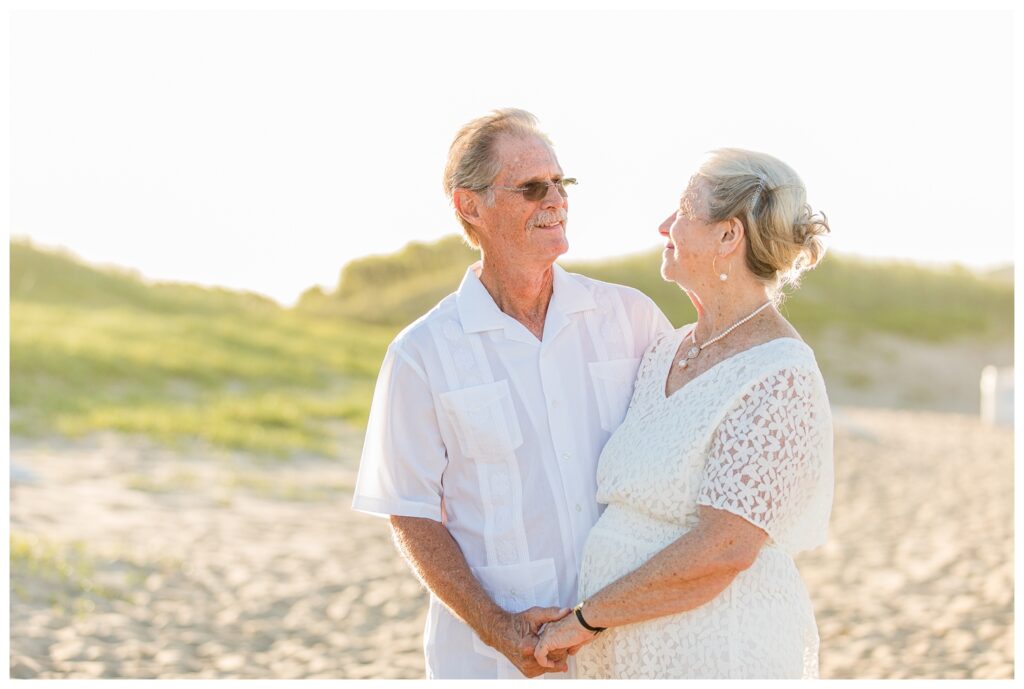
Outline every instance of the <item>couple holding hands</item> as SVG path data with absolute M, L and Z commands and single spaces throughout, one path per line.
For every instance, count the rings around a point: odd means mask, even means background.
M 675 330 L 651 299 L 637 290 L 564 272 L 554 261 L 567 250 L 568 189 L 576 180 L 564 177 L 551 143 L 530 113 L 509 108 L 472 121 L 459 131 L 450 149 L 443 183 L 470 244 L 480 249 L 481 261 L 469 267 L 459 289 L 399 334 L 390 345 L 378 376 L 352 508 L 389 517 L 397 545 L 431 595 L 424 642 L 428 678 L 796 678 L 817 676 L 818 636 L 812 606 L 792 556 L 825 543 L 833 492 L 831 415 L 826 392 L 813 352 L 776 308 L 781 290 L 820 260 L 828 222 L 807 205 L 804 184 L 789 166 L 766 154 L 734 149 L 716 150 L 690 179 L 675 209 L 658 229 L 665 242 L 660 275 L 678 284 L 696 307 L 698 321 Z

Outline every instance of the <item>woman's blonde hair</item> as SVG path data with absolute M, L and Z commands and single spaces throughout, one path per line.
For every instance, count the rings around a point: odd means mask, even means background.
M 802 181 L 793 169 L 772 155 L 728 147 L 714 151 L 691 179 L 681 203 L 684 210 L 689 206 L 709 222 L 720 222 L 735 217 L 743 224 L 747 239 L 745 262 L 752 273 L 767 284 L 778 299 L 784 286 L 798 286 L 803 273 L 817 265 L 826 251 L 821 237 L 831 231 L 824 213 L 816 213 L 806 201 L 806 191 Z

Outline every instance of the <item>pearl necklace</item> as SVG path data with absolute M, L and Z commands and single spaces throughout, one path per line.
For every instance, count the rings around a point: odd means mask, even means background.
M 685 369 L 689 365 L 689 361 L 696 358 L 705 348 L 719 341 L 741 325 L 752 319 L 753 317 L 772 304 L 772 301 L 768 301 L 715 337 L 698 346 L 695 339 L 696 326 L 689 334 L 693 341 L 693 344 L 682 359 L 676 364 L 681 368 Z

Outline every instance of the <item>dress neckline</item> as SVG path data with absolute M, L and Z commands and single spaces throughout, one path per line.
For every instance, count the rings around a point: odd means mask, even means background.
M 697 325 L 693 324 L 689 329 L 681 328 L 676 331 L 677 335 L 682 333 L 675 346 L 667 349 L 671 354 L 668 358 L 667 366 L 663 368 L 659 378 L 661 384 L 659 392 L 664 402 L 675 397 L 681 391 L 724 364 L 736 358 L 758 349 L 777 342 L 788 340 L 795 342 L 809 349 L 805 342 L 797 338 L 785 336 L 771 339 L 735 353 L 723 359 L 685 383 L 670 394 L 666 393 L 673 362 L 686 337 Z

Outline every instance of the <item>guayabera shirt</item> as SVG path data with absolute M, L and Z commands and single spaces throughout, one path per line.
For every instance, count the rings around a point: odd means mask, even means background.
M 442 522 L 457 542 L 473 572 L 497 604 L 512 612 L 535 606 L 571 607 L 577 603 L 577 581 L 584 541 L 602 511 L 596 500 L 596 465 L 603 446 L 626 414 L 642 354 L 658 335 L 672 331 L 671 325 L 652 300 L 636 289 L 597 281 L 554 267 L 553 288 L 542 339 L 499 309 L 480 281 L 480 262 L 469 267 L 459 289 L 398 335 L 387 352 L 376 384 L 352 507 L 376 515 L 398 515 L 427 518 Z M 424 641 L 428 678 L 519 678 L 516 668 L 431 596 Z

